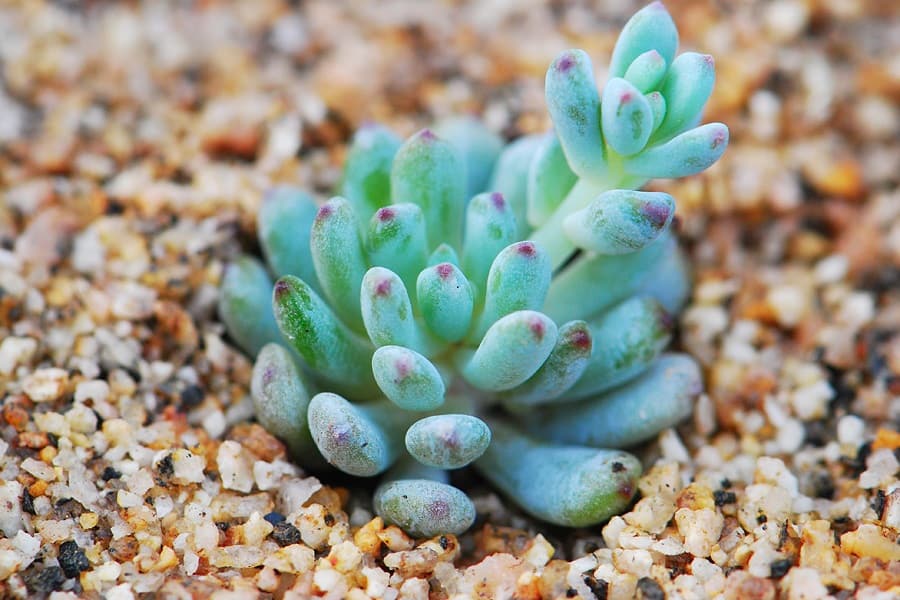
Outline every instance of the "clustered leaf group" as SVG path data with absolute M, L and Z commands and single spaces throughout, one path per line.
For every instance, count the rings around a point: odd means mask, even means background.
M 687 266 L 670 231 L 676 204 L 667 193 L 635 191 L 651 178 L 691 176 L 716 162 L 728 143 L 728 129 L 719 123 L 696 126 L 715 79 L 712 58 L 689 52 L 675 56 L 679 36 L 667 10 L 658 2 L 643 8 L 627 23 L 613 51 L 608 82 L 598 91 L 589 57 L 580 50 L 565 51 L 549 66 L 545 95 L 555 130 L 505 143 L 473 118 L 452 118 L 402 141 L 384 127 L 372 124 L 358 131 L 349 150 L 339 195 L 321 204 L 297 188 L 281 187 L 268 193 L 258 217 L 258 236 L 269 268 L 248 255 L 230 264 L 222 284 L 220 313 L 233 340 L 256 359 L 251 389 L 259 422 L 286 442 L 296 460 L 313 469 L 329 464 L 356 477 L 384 476 L 373 501 L 377 514 L 411 533 L 425 536 L 466 530 L 476 517 L 471 499 L 448 483 L 447 471 L 470 465 L 535 518 L 570 527 L 600 523 L 630 503 L 642 465 L 626 449 L 685 419 L 702 384 L 699 368 L 689 356 L 662 353 L 671 338 L 673 319 L 689 292 Z

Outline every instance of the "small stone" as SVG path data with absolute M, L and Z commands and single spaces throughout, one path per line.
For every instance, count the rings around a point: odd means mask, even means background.
M 787 600 L 811 600 L 821 598 L 827 598 L 829 590 L 823 583 L 819 572 L 814 569 L 802 568 L 793 568 L 788 572 L 786 577 L 782 581 L 782 588 L 788 590 L 786 597 Z
M 793 561 L 788 558 L 786 559 L 781 559 L 773 561 L 770 565 L 770 576 L 773 578 L 781 578 L 790 570 L 793 565 Z
M 778 323 L 784 327 L 789 328 L 796 326 L 807 313 L 810 307 L 810 299 L 808 293 L 802 288 L 795 285 L 783 284 L 770 288 L 766 299 L 773 312 Z
M 865 426 L 865 422 L 860 418 L 854 415 L 846 415 L 839 420 L 837 426 L 837 433 L 838 441 L 841 445 L 857 447 L 862 443 Z
M 351 540 L 345 540 L 333 546 L 327 557 L 336 570 L 342 573 L 350 573 L 356 570 L 360 564 L 363 557 L 362 553 L 354 544 Z
M 184 449 L 177 449 L 164 455 L 159 459 L 163 461 L 167 455 L 171 458 L 173 470 L 173 474 L 172 481 L 177 484 L 184 485 L 192 483 L 202 483 L 205 478 L 204 474 L 205 462 L 202 456 L 195 455 Z
M 271 462 L 285 455 L 285 446 L 258 424 L 254 423 L 250 424 L 243 423 L 235 426 L 229 434 L 229 438 L 237 442 L 262 461 Z
M 210 437 L 214 439 L 218 439 L 224 434 L 227 427 L 227 422 L 223 411 L 216 409 L 207 414 L 202 421 L 202 425 Z
M 122 477 L 122 473 L 111 466 L 106 466 L 103 471 L 100 478 L 104 481 L 108 481 L 116 479 Z
M 537 534 L 530 545 L 522 556 L 523 560 L 537 568 L 543 567 L 552 557 L 555 551 L 554 547 L 546 540 L 542 534 Z
M 657 582 L 653 579 L 649 577 L 642 577 L 637 581 L 638 597 L 647 600 L 665 600 L 665 593 Z
M 79 403 L 84 402 L 88 400 L 92 400 L 96 403 L 106 402 L 109 396 L 109 384 L 103 380 L 91 380 L 79 382 L 75 387 L 74 400 Z
M 59 399 L 66 391 L 68 385 L 69 377 L 68 372 L 59 368 L 49 368 L 45 369 L 39 369 L 27 377 L 23 383 L 23 390 L 29 398 L 35 402 L 50 402 Z
M 264 519 L 259 512 L 253 512 L 250 517 L 241 527 L 243 542 L 252 546 L 260 546 L 265 538 L 273 532 L 273 525 Z
M 47 566 L 41 569 L 33 568 L 26 571 L 23 577 L 24 582 L 29 591 L 33 594 L 41 596 L 46 596 L 52 592 L 60 590 L 67 578 L 60 566 Z
M 203 389 L 196 385 L 190 385 L 180 392 L 181 411 L 187 411 L 200 405 L 202 402 L 205 396 Z
M 210 554 L 210 564 L 219 568 L 232 568 L 241 569 L 255 567 L 261 565 L 265 557 L 262 549 L 246 545 L 234 545 L 214 548 Z
M 683 537 L 686 551 L 698 557 L 708 557 L 714 545 L 718 540 L 724 526 L 724 518 L 718 511 L 709 509 L 693 510 L 682 508 L 675 513 L 675 519 L 679 532 Z
M 887 483 L 894 478 L 900 468 L 897 458 L 892 450 L 888 449 L 883 449 L 872 452 L 866 460 L 867 469 L 859 475 L 859 486 L 864 489 L 869 489 L 877 487 Z
M 885 561 L 893 561 L 900 560 L 900 546 L 884 535 L 881 528 L 874 524 L 862 524 L 856 530 L 843 534 L 840 539 L 841 549 L 845 552 L 865 557 L 870 556 Z
M 143 504 L 143 497 L 137 494 L 124 490 L 119 490 L 117 493 L 117 504 L 123 508 L 134 508 Z
M 251 460 L 239 443 L 229 440 L 220 445 L 216 460 L 224 488 L 248 493 L 252 488 L 254 483 Z
M 301 535 L 299 530 L 293 525 L 283 520 L 274 523 L 274 529 L 271 535 L 272 539 L 282 547 L 301 542 Z
M 0 374 L 4 375 L 8 375 L 12 374 L 16 367 L 30 362 L 36 351 L 38 345 L 36 340 L 26 337 L 20 337 L 10 336 L 5 338 L 0 343 Z
M 83 550 L 79 547 L 75 541 L 70 540 L 62 543 L 59 548 L 58 555 L 58 560 L 64 573 L 67 578 L 77 577 L 81 572 L 90 568 L 90 564 Z

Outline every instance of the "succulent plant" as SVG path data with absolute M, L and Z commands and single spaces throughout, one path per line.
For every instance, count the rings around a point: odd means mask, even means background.
M 476 515 L 469 497 L 448 483 L 447 471 L 470 464 L 520 507 L 537 518 L 568 527 L 600 523 L 629 505 L 642 468 L 638 459 L 624 451 L 686 418 L 702 385 L 699 369 L 689 356 L 662 353 L 670 339 L 674 317 L 689 293 L 687 265 L 670 230 L 675 210 L 674 199 L 666 193 L 638 191 L 649 179 L 688 176 L 713 165 L 727 146 L 728 129 L 719 123 L 696 126 L 714 81 L 712 58 L 690 52 L 676 56 L 677 28 L 661 3 L 653 3 L 631 17 L 614 48 L 607 84 L 598 91 L 589 57 L 581 50 L 565 51 L 549 66 L 545 96 L 555 130 L 505 143 L 473 118 L 455 118 L 402 140 L 380 125 L 367 125 L 357 132 L 349 149 L 339 195 L 321 204 L 295 187 L 276 188 L 264 199 L 258 219 L 259 240 L 268 266 L 249 256 L 229 265 L 221 289 L 220 313 L 233 340 L 256 359 L 251 390 L 260 423 L 286 442 L 297 461 L 313 468 L 326 463 L 357 477 L 384 477 L 373 498 L 376 512 L 415 535 L 465 531 Z

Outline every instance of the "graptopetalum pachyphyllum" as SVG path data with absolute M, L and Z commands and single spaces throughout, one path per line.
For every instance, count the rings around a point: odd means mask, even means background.
M 697 364 L 687 355 L 662 353 L 670 340 L 673 320 L 689 293 L 687 265 L 670 230 L 676 203 L 667 193 L 636 191 L 652 178 L 677 178 L 701 172 L 719 159 L 728 142 L 728 128 L 720 123 L 697 125 L 715 80 L 712 57 L 687 51 L 677 56 L 678 34 L 668 11 L 657 1 L 633 15 L 615 45 L 607 83 L 598 90 L 590 60 L 582 50 L 566 50 L 548 67 L 545 98 L 555 130 L 505 143 L 473 118 L 452 118 L 402 141 L 383 126 L 365 126 L 352 139 L 338 196 L 320 205 L 298 188 L 274 188 L 263 201 L 257 230 L 267 264 L 246 256 L 229 265 L 221 289 L 220 313 L 233 340 L 256 359 L 251 389 L 259 422 L 287 443 L 295 460 L 311 468 L 326 463 L 354 476 L 383 478 L 373 501 L 377 514 L 417 536 L 462 532 L 472 524 L 476 512 L 467 494 L 448 484 L 447 471 L 470 465 L 529 514 L 560 526 L 586 526 L 602 522 L 629 505 L 642 464 L 622 449 L 645 441 L 687 417 L 703 384 Z

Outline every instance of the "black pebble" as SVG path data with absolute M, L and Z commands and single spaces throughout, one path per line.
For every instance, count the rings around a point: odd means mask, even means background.
M 607 600 L 608 596 L 608 581 L 601 579 L 597 579 L 589 574 L 583 576 L 583 580 L 590 590 L 597 598 L 599 600 Z
M 882 517 L 886 502 L 886 492 L 882 489 L 878 489 L 876 496 L 871 503 L 871 506 L 880 520 Z
M 22 510 L 27 513 L 32 515 L 36 515 L 36 514 L 33 502 L 33 497 L 26 487 L 23 492 L 22 505 Z
M 189 385 L 180 392 L 181 409 L 186 411 L 199 405 L 204 398 L 205 394 L 204 390 L 200 387 L 196 385 Z
M 174 474 L 174 466 L 172 457 L 171 453 L 163 457 L 157 464 L 157 470 L 160 475 L 165 478 L 171 478 Z
M 30 593 L 37 595 L 49 595 L 51 592 L 60 590 L 67 578 L 64 574 L 62 568 L 55 566 L 49 566 L 38 570 L 34 568 L 28 570 L 23 577 L 24 582 Z
M 81 572 L 86 570 L 90 567 L 89 562 L 83 551 L 74 540 L 69 540 L 60 545 L 58 553 L 58 559 L 61 567 L 67 578 L 77 577 Z
M 285 521 L 281 521 L 274 525 L 274 530 L 270 536 L 282 547 L 301 542 L 301 536 L 299 530 L 293 525 Z
M 714 502 L 716 506 L 723 506 L 728 504 L 732 504 L 736 503 L 737 498 L 735 492 L 728 492 L 720 490 L 716 490 L 713 494 L 714 498 Z
M 645 600 L 665 600 L 665 593 L 656 581 L 649 577 L 644 577 L 639 579 L 637 585 L 641 597 Z
M 788 572 L 793 565 L 793 561 L 789 558 L 773 561 L 770 566 L 770 577 L 775 578 L 781 578 Z
M 122 473 L 110 466 L 106 466 L 101 475 L 101 480 L 108 481 L 122 477 Z

